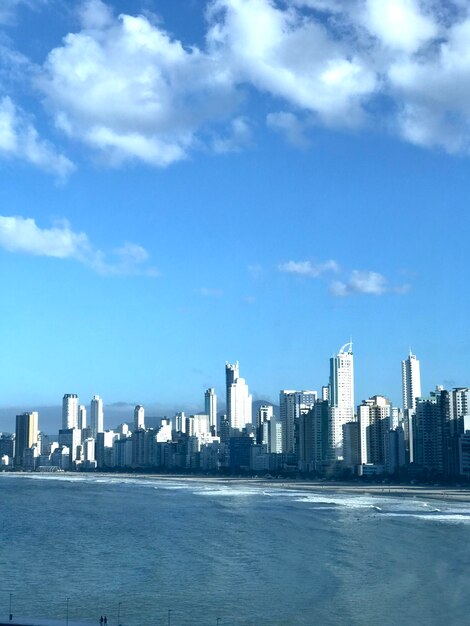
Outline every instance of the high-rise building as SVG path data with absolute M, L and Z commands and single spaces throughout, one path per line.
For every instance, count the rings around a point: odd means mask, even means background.
M 145 429 L 145 414 L 144 407 L 140 405 L 136 405 L 134 411 L 134 430 Z
M 329 461 L 328 433 L 329 413 L 328 401 L 318 399 L 307 413 L 301 413 L 299 420 L 299 439 L 298 454 L 299 468 L 304 471 L 317 470 L 321 468 L 324 463 Z
M 79 405 L 78 414 L 78 427 L 81 431 L 87 427 L 87 414 L 85 405 Z
M 329 388 L 330 392 L 329 403 L 329 444 L 333 461 L 343 459 L 342 443 L 343 445 L 343 425 L 354 420 L 354 366 L 352 346 L 352 342 L 347 342 L 340 350 L 337 355 L 330 357 L 330 375 Z
M 444 421 L 445 415 L 443 408 L 444 390 L 438 386 L 435 391 L 430 393 L 429 397 L 424 398 L 422 397 L 417 400 L 415 408 L 413 435 L 414 443 L 414 451 L 413 462 L 419 467 L 423 469 L 439 473 L 443 473 L 445 468 L 445 450 Z
M 211 431 L 214 436 L 217 432 L 217 397 L 214 388 L 210 388 L 206 390 L 204 398 L 205 400 L 205 414 L 209 415 L 209 419 Z
M 30 448 L 37 443 L 38 437 L 38 412 L 28 412 L 16 416 L 15 449 L 15 465 L 21 466 L 23 463 L 23 459 L 24 451 Z
M 175 432 L 186 433 L 186 417 L 185 412 L 180 412 L 176 413 L 172 421 L 172 428 Z
M 230 410 L 230 425 L 232 429 L 242 430 L 248 425 L 252 425 L 252 396 L 249 392 L 248 386 L 246 382 L 243 378 L 237 378 L 231 385 L 228 391 Z
M 258 444 L 268 444 L 269 434 L 269 423 L 273 417 L 273 409 L 272 405 L 261 405 L 257 411 L 256 420 L 256 439 Z
M 402 383 L 403 405 L 404 411 L 408 410 L 415 411 L 416 407 L 416 399 L 421 397 L 420 364 L 420 363 L 416 356 L 412 354 L 410 349 L 408 358 L 402 361 Z
M 62 411 L 62 429 L 78 428 L 79 400 L 78 395 L 74 394 L 66 394 L 63 396 Z
M 226 380 L 226 395 L 227 419 L 232 429 L 242 430 L 248 424 L 252 424 L 252 397 L 249 393 L 248 386 L 245 379 L 239 377 L 239 365 L 238 361 L 234 364 L 229 364 L 227 361 L 225 366 Z
M 416 356 L 410 350 L 408 358 L 402 361 L 402 389 L 404 422 L 405 444 L 409 462 L 414 462 L 414 440 L 415 426 L 414 422 L 416 407 L 416 399 L 421 397 L 420 363 Z
M 371 464 L 384 466 L 386 461 L 385 454 L 385 437 L 391 427 L 391 407 L 390 402 L 387 398 L 377 395 L 369 399 L 364 401 L 358 406 L 357 413 L 359 424 L 360 450 L 360 465 Z
M 90 406 L 90 425 L 91 437 L 95 439 L 97 438 L 97 434 L 104 431 L 104 418 L 103 401 L 100 396 L 94 395 L 91 401 Z
M 297 452 L 298 429 L 300 416 L 309 412 L 317 400 L 317 391 L 312 391 L 280 390 L 280 421 L 282 425 L 283 449 L 283 453 L 292 453 Z
M 227 362 L 225 366 L 226 382 L 226 413 L 227 419 L 230 424 L 232 423 L 231 408 L 231 392 L 230 394 L 232 384 L 239 378 L 239 364 L 238 360 L 235 364 L 231 364 Z

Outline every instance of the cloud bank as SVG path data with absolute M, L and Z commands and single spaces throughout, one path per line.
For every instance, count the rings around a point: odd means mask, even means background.
M 219 153 L 239 150 L 253 143 L 253 129 L 261 122 L 250 118 L 251 94 L 266 96 L 265 127 L 284 135 L 289 143 L 305 148 L 316 125 L 336 129 L 381 129 L 420 147 L 444 149 L 447 153 L 470 153 L 470 9 L 462 0 L 307 0 L 211 0 L 200 4 L 206 19 L 205 36 L 198 46 L 190 45 L 165 30 L 164 24 L 144 15 L 114 14 L 112 4 L 97 0 L 87 0 L 79 5 L 79 27 L 65 36 L 61 45 L 50 51 L 43 65 L 35 68 L 33 81 L 51 121 L 67 138 L 88 145 L 107 165 L 118 166 L 132 160 L 161 168 L 190 157 L 195 151 L 203 149 Z M 40 139 L 27 117 L 13 103 L 15 98 L 3 91 L 0 142 L 2 154 L 14 155 L 63 177 L 74 168 L 69 160 Z M 15 0 L 11 6 L 41 6 L 28 0 Z M 17 143 L 12 141 L 7 128 L 13 128 Z M 13 12 L 5 11 L 3 21 Z

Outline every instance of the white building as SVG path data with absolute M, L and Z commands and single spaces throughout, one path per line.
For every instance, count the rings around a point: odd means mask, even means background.
M 360 447 L 360 465 L 370 464 L 379 465 L 385 465 L 385 437 L 391 426 L 391 407 L 390 402 L 387 398 L 377 395 L 369 399 L 364 401 L 358 407 L 358 412 Z
M 402 383 L 403 405 L 403 409 L 415 412 L 416 408 L 416 398 L 421 397 L 420 364 L 420 363 L 416 356 L 412 354 L 411 349 L 408 358 L 402 361 Z
M 329 444 L 332 456 L 332 460 L 338 460 L 343 458 L 343 453 L 342 449 L 343 441 L 343 425 L 354 420 L 354 364 L 352 346 L 352 341 L 344 345 L 340 350 L 337 355 L 330 358 L 330 380 L 329 389 L 330 393 L 329 402 Z
M 87 427 L 87 414 L 85 405 L 79 405 L 78 414 L 78 427 L 81 431 Z
M 317 399 L 317 392 L 306 390 L 302 391 L 290 390 L 280 390 L 280 421 L 282 425 L 282 451 L 286 453 L 294 453 L 296 449 L 295 433 L 300 416 L 306 414 L 313 406 Z
M 416 411 L 416 399 L 421 397 L 420 363 L 416 356 L 410 350 L 408 358 L 402 361 L 402 391 L 404 420 L 405 438 L 410 463 L 414 461 L 414 427 L 413 422 Z
M 165 443 L 172 440 L 172 429 L 171 420 L 167 419 L 162 419 L 160 427 L 157 432 L 156 437 L 156 443 Z
M 209 415 L 203 414 L 197 414 L 193 416 L 190 416 L 194 418 L 194 426 L 192 435 L 197 437 L 211 435 L 211 430 L 210 419 Z
M 143 406 L 139 405 L 137 405 L 134 410 L 134 430 L 145 429 L 145 411 Z
M 74 429 L 78 428 L 79 402 L 78 395 L 74 394 L 66 394 L 63 396 L 62 411 L 62 429 Z
M 185 412 L 179 412 L 177 413 L 176 413 L 173 419 L 173 424 L 172 424 L 174 432 L 186 433 L 186 419 Z
M 59 430 L 59 447 L 68 447 L 70 454 L 70 462 L 72 463 L 76 461 L 78 457 L 79 449 L 81 442 L 82 435 L 81 431 L 77 428 L 71 428 L 69 429 L 63 429 Z
M 239 364 L 238 360 L 235 364 L 231 364 L 226 362 L 225 366 L 226 384 L 226 411 L 227 419 L 230 424 L 232 423 L 231 406 L 231 387 L 239 377 Z
M 212 434 L 215 435 L 217 431 L 217 397 L 214 388 L 210 388 L 206 390 L 204 398 L 205 400 L 205 412 L 209 417 L 209 421 Z
M 103 401 L 98 395 L 94 395 L 91 401 L 90 406 L 90 422 L 91 436 L 96 439 L 98 433 L 104 432 L 104 418 Z
M 83 453 L 83 461 L 91 462 L 95 462 L 95 438 L 89 438 L 85 439 L 82 445 Z
M 249 392 L 248 386 L 244 378 L 237 378 L 230 386 L 228 390 L 228 394 L 230 409 L 230 424 L 231 428 L 241 430 L 247 426 L 252 424 L 252 396 Z

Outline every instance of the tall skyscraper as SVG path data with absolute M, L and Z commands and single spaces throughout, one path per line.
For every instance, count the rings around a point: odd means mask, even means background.
M 205 414 L 209 416 L 210 427 L 213 435 L 215 436 L 217 432 L 217 397 L 214 388 L 210 388 L 206 390 L 204 398 L 205 400 Z
M 405 442 L 409 462 L 415 462 L 414 453 L 415 420 L 416 406 L 416 399 L 421 397 L 420 363 L 416 356 L 410 350 L 408 358 L 402 361 L 402 386 L 403 406 L 404 420 Z
M 246 382 L 243 378 L 237 378 L 230 388 L 229 393 L 231 412 L 230 424 L 231 428 L 241 430 L 249 424 L 252 424 L 252 396 L 249 392 L 248 386 Z
M 332 456 L 332 460 L 339 460 L 343 458 L 343 452 L 342 448 L 343 440 L 343 425 L 354 420 L 354 366 L 352 342 L 347 342 L 340 350 L 337 355 L 330 357 L 330 377 L 329 386 L 330 390 L 329 407 L 329 443 Z
M 227 361 L 225 366 L 226 382 L 226 413 L 228 422 L 231 423 L 231 396 L 230 392 L 231 386 L 239 376 L 239 363 L 238 361 L 234 364 L 229 364 Z
M 62 413 L 62 429 L 78 428 L 79 402 L 78 395 L 74 394 L 66 394 L 63 396 Z
M 360 464 L 366 464 L 385 465 L 385 445 L 386 441 L 385 437 L 391 427 L 391 407 L 390 402 L 387 398 L 378 395 L 366 400 L 364 400 L 357 410 L 359 424 L 360 442 Z
M 283 453 L 292 453 L 296 452 L 298 434 L 296 438 L 296 430 L 298 430 L 300 416 L 307 413 L 313 406 L 317 399 L 317 391 L 312 391 L 280 390 L 280 421 L 282 425 Z
M 16 416 L 15 449 L 15 465 L 19 466 L 23 464 L 23 459 L 24 451 L 30 448 L 38 442 L 38 412 L 28 412 Z
M 415 411 L 416 407 L 416 398 L 421 397 L 420 364 L 420 363 L 416 356 L 412 354 L 410 349 L 408 358 L 402 361 L 402 381 L 403 407 L 404 411 L 408 410 Z
M 91 401 L 90 406 L 90 423 L 91 437 L 96 439 L 98 432 L 104 432 L 104 416 L 103 401 L 100 396 L 94 395 Z
M 144 407 L 140 405 L 137 405 L 134 410 L 134 430 L 145 429 L 145 414 Z
M 87 427 L 87 414 L 85 405 L 79 405 L 78 416 L 78 427 L 81 431 Z
M 227 418 L 231 428 L 241 430 L 248 424 L 252 424 L 252 397 L 249 393 L 248 386 L 245 380 L 239 377 L 239 364 L 238 361 L 234 364 L 226 363 L 225 369 L 226 373 L 226 388 Z

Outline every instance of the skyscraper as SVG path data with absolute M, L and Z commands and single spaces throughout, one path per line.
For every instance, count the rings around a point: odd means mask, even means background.
M 78 428 L 79 402 L 77 394 L 66 394 L 63 396 L 62 413 L 62 429 Z
M 140 405 L 136 405 L 134 411 L 134 430 L 145 429 L 145 414 L 144 407 Z
M 360 442 L 360 464 L 366 464 L 385 465 L 385 437 L 391 426 L 391 407 L 390 402 L 387 398 L 377 395 L 367 400 L 364 400 L 357 410 L 359 424 Z
M 104 432 L 104 418 L 103 401 L 98 395 L 94 395 L 91 401 L 90 406 L 90 423 L 91 437 L 96 439 L 98 432 Z
M 405 440 L 408 457 L 408 462 L 414 462 L 414 445 L 415 425 L 414 418 L 416 411 L 416 399 L 421 397 L 420 363 L 416 356 L 410 350 L 408 359 L 402 361 L 402 386 L 403 404 L 404 420 Z
M 329 408 L 329 443 L 332 456 L 332 460 L 339 460 L 343 458 L 342 444 L 343 444 L 343 425 L 354 420 L 354 366 L 352 346 L 352 342 L 347 342 L 340 350 L 337 355 L 330 357 L 330 380 L 329 385 L 330 389 Z
M 79 405 L 78 416 L 78 428 L 81 430 L 86 428 L 87 426 L 86 422 L 87 414 L 85 405 Z
M 15 465 L 19 466 L 23 464 L 23 455 L 25 450 L 30 448 L 38 442 L 38 412 L 28 412 L 16 416 L 15 449 Z
M 217 397 L 214 388 L 210 388 L 206 390 L 204 398 L 205 400 L 205 414 L 209 416 L 210 427 L 213 435 L 216 435 L 217 431 Z
M 317 391 L 311 391 L 280 390 L 280 420 L 282 427 L 283 453 L 292 453 L 296 452 L 296 429 L 298 429 L 299 419 L 302 414 L 306 414 L 313 406 L 317 399 Z
M 249 392 L 248 386 L 246 382 L 243 378 L 237 378 L 231 385 L 229 389 L 230 415 L 230 424 L 231 428 L 241 430 L 249 424 L 252 424 L 252 396 Z
M 403 404 L 403 410 L 410 410 L 414 412 L 416 408 L 416 398 L 421 397 L 420 367 L 420 363 L 416 356 L 412 354 L 410 349 L 408 358 L 402 361 L 402 382 Z
M 225 366 L 226 382 L 226 413 L 228 422 L 231 423 L 231 397 L 230 392 L 231 386 L 239 376 L 239 363 L 238 361 L 234 364 L 229 364 L 227 361 Z

